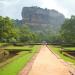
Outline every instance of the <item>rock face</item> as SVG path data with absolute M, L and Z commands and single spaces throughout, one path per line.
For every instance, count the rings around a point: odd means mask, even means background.
M 64 22 L 65 18 L 64 15 L 55 10 L 44 9 L 39 7 L 23 7 L 22 12 L 22 20 L 23 24 L 25 24 L 29 26 L 32 31 L 37 32 L 44 32 L 42 33 L 46 32 L 51 31 L 55 33 L 55 35 L 57 31 L 58 32 L 61 26 Z
M 61 25 L 61 23 L 62 25 L 65 19 L 64 15 L 63 15 L 57 11 L 55 10 L 44 9 L 39 7 L 24 7 L 22 10 L 22 20 L 24 24 L 29 24 L 27 25 L 34 26 L 36 28 L 35 26 L 39 27 L 38 26 L 45 28 L 48 28 L 49 26 L 53 28 L 55 27 L 56 29 L 58 26 L 58 29 Z

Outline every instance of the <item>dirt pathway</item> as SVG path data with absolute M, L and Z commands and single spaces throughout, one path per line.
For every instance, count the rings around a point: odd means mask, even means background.
M 40 51 L 35 60 L 33 65 L 32 66 L 32 67 L 28 75 L 70 75 L 68 71 L 68 68 L 61 62 L 60 61 L 46 46 L 43 46 Z M 25 75 L 25 74 L 24 73 L 24 75 Z

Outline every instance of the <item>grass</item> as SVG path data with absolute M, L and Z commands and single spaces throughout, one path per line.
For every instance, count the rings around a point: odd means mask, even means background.
M 64 59 L 64 61 L 72 63 L 75 65 L 75 60 L 71 58 L 60 53 L 60 46 L 51 45 L 49 46 L 52 51 L 58 55 L 63 59 Z M 69 49 L 69 47 L 66 48 Z M 72 49 L 71 47 L 70 49 Z
M 19 53 L 21 54 L 16 56 L 12 58 L 11 59 L 15 58 L 14 59 L 14 60 L 8 64 L 1 68 L 0 69 L 0 75 L 17 75 L 19 72 L 27 63 L 32 57 L 35 53 L 36 51 L 37 53 L 37 49 L 38 50 L 40 46 L 36 46 L 32 47 L 32 53 L 28 53 L 30 52 L 26 53 L 26 51 L 24 54 L 24 50 L 22 53 Z
M 4 48 L 5 49 L 10 49 L 8 50 L 13 49 L 11 50 L 16 49 L 21 49 L 22 50 L 32 48 L 33 46 L 32 47 L 28 45 L 26 46 L 15 46 L 11 45 Z
M 16 51 L 14 50 L 19 51 L 27 51 L 25 50 L 29 51 L 32 51 L 33 49 L 34 47 L 35 49 L 34 45 L 30 45 L 22 46 L 16 46 L 10 45 L 6 47 L 4 47 L 5 50 L 10 51 Z
M 0 47 L 6 44 L 7 43 L 0 43 Z
M 69 50 L 75 51 L 75 47 L 64 47 L 64 49 Z

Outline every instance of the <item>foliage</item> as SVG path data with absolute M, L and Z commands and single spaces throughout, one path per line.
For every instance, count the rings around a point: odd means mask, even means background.
M 33 37 L 32 34 L 29 29 L 26 25 L 23 25 L 20 30 L 20 41 L 23 42 L 27 42 L 31 41 Z
M 41 43 L 43 41 L 47 41 L 49 43 L 59 42 L 60 40 L 60 39 L 59 35 L 54 33 L 55 32 L 52 32 L 50 25 L 49 28 L 42 26 L 44 27 L 40 27 L 39 25 L 39 31 L 35 30 L 31 30 L 34 29 L 35 29 L 35 26 L 32 27 L 32 28 L 28 25 L 23 24 L 22 26 L 22 21 L 15 20 L 11 19 L 8 17 L 4 17 L 0 16 L 0 34 L 1 32 L 0 37 L 0 42 L 7 42 L 14 43 L 18 42 L 31 43 Z M 18 25 L 19 24 L 21 25 Z M 37 26 L 36 28 L 37 29 Z
M 63 42 L 70 43 L 74 44 L 75 42 L 75 16 L 71 16 L 71 18 L 70 19 L 66 19 L 64 23 L 61 28 L 61 32 L 59 33 L 61 33 L 61 37 L 63 41 Z
M 0 17 L 0 41 L 7 42 L 9 42 L 11 39 L 12 41 L 12 39 L 14 36 L 14 26 L 12 22 L 9 17 L 5 17 L 5 18 L 1 16 Z
M 0 42 L 12 42 L 10 43 L 15 42 L 26 42 L 30 41 L 34 38 L 34 34 L 30 32 L 28 27 L 25 25 L 24 25 L 21 27 L 20 28 L 16 27 L 16 26 L 13 21 L 13 20 L 8 17 L 4 17 L 0 16 Z

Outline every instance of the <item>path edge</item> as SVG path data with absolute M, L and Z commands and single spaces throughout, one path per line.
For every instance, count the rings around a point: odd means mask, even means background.
M 60 60 L 61 63 L 62 63 L 69 68 L 69 72 L 71 75 L 75 75 L 75 68 L 71 66 L 73 66 L 68 63 L 69 63 L 64 61 L 61 57 L 54 52 L 52 51 L 52 49 L 50 49 L 50 47 L 48 45 L 46 46 L 56 56 L 57 59 L 62 59 L 62 61 Z M 64 63 L 65 63 L 65 64 Z
M 28 75 L 30 71 L 35 60 L 38 54 L 43 46 L 41 44 L 41 46 L 37 51 L 28 62 L 25 66 L 24 64 L 24 67 L 19 71 L 17 75 L 24 75 Z M 25 74 L 23 74 L 23 73 L 24 73 Z

